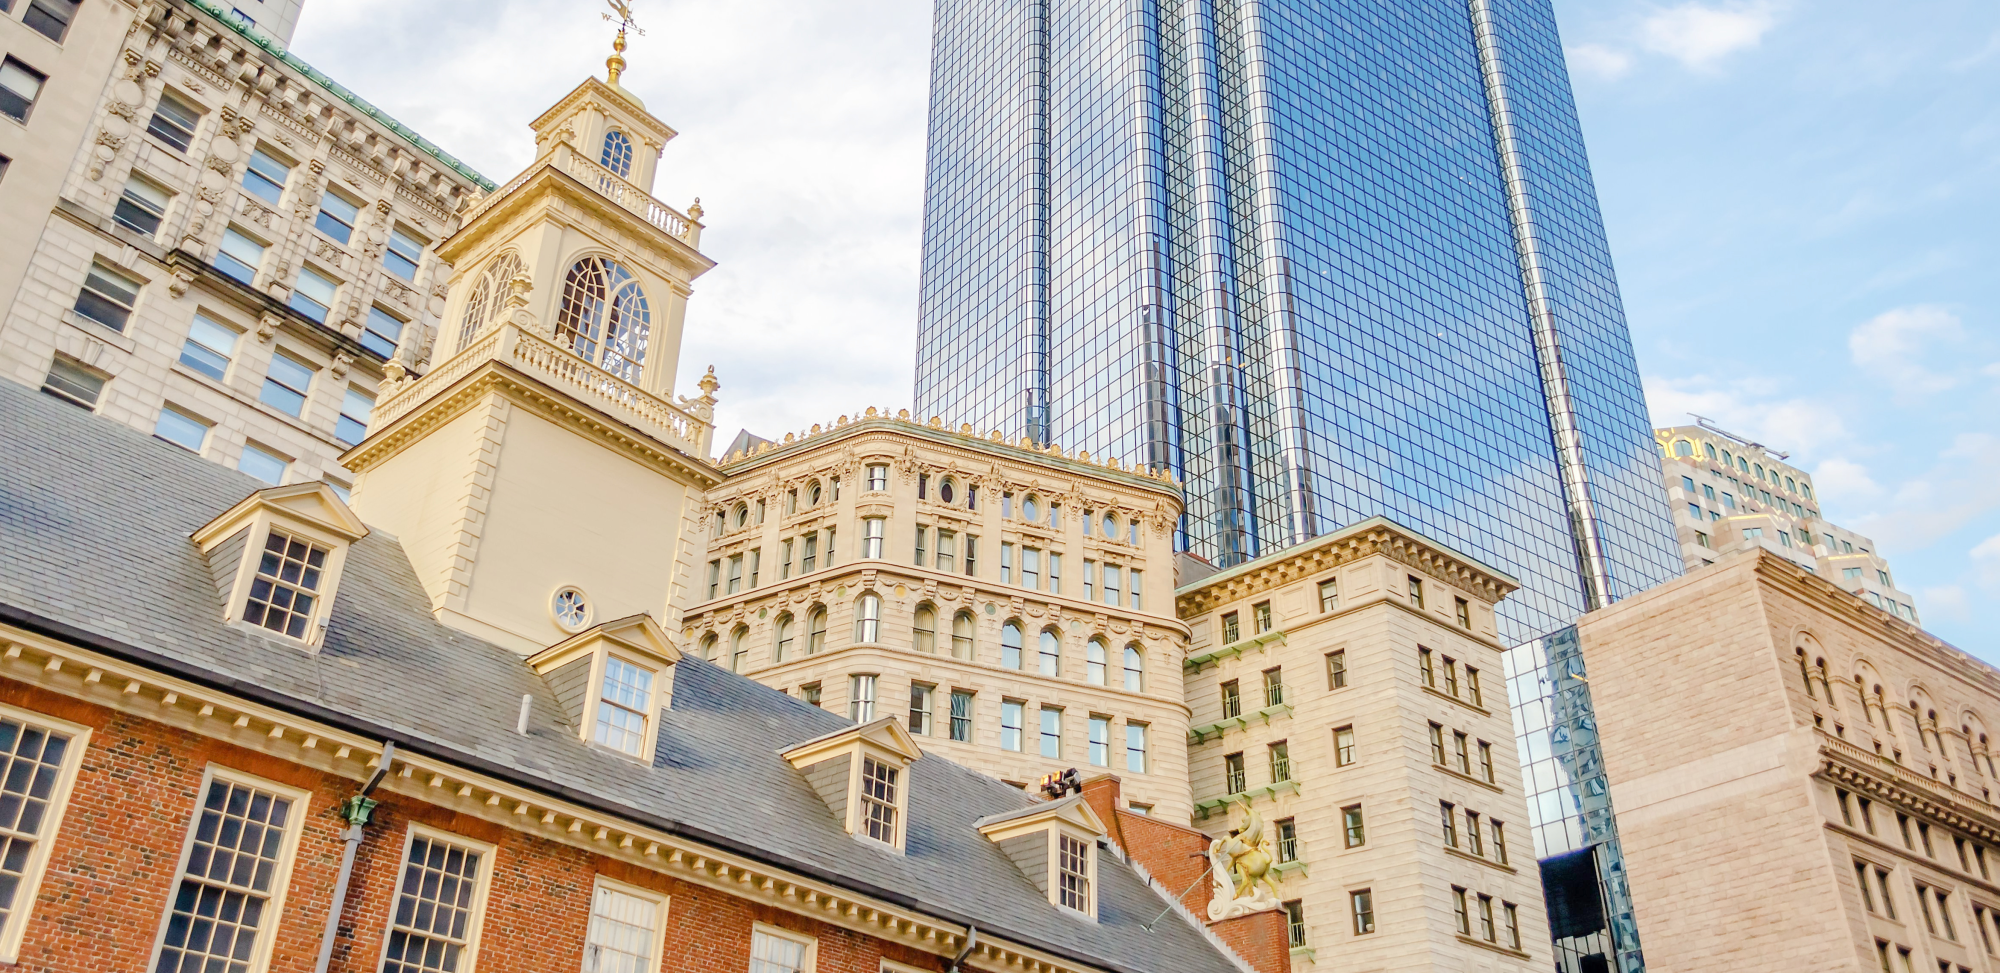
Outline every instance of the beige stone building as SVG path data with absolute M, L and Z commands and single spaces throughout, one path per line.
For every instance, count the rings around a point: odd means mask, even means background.
M 418 373 L 427 368 L 452 272 L 434 247 L 458 228 L 459 212 L 492 184 L 290 54 L 281 46 L 297 16 L 298 0 L 248 0 L 233 7 L 192 0 L 25 0 L 0 21 L 7 48 L 9 88 L 38 87 L 23 112 L 26 128 L 0 117 L 0 154 L 14 158 L 0 184 L 0 205 L 13 232 L 0 235 L 0 374 L 278 484 L 326 479 L 345 492 L 352 479 L 336 457 L 365 436 L 390 358 Z M 73 10 L 59 42 L 30 11 Z
M 1293 929 L 1294 963 L 1348 970 L 1525 971 L 1550 968 L 1548 929 L 1528 818 L 1493 613 L 1494 605 L 1517 586 L 1510 578 L 1378 517 L 1246 564 L 1182 584 L 1176 603 L 1191 632 L 1184 679 L 1193 717 L 1190 777 L 1198 826 L 1214 834 L 1242 825 L 1247 807 L 1269 824 Z
M 1693 571 L 1735 551 L 1761 548 L 1830 580 L 1885 611 L 1914 623 L 1920 622 L 1912 595 L 1896 587 L 1890 567 L 1871 539 L 1825 521 L 1811 475 L 1784 462 L 1786 456 L 1704 424 L 1655 429 L 1655 437 L 1662 456 L 1663 476 L 1687 570 Z
M 1765 549 L 1724 555 L 1711 567 L 1587 616 L 1579 626 L 1632 893 L 1650 968 L 1663 971 L 1814 970 L 1865 973 L 1987 973 L 2000 969 L 2000 775 L 1993 764 L 1989 726 L 2000 717 L 2000 672 Z
M 1173 614 L 1174 560 L 1171 531 L 1181 512 L 1178 488 L 1159 476 L 1064 454 L 870 410 L 777 442 L 750 441 L 721 464 L 725 481 L 707 495 L 701 581 L 689 599 L 683 635 L 692 651 L 862 722 L 889 714 L 900 717 L 921 746 L 1006 780 L 1026 784 L 1069 768 L 1115 771 L 1130 805 L 1180 822 L 1188 819 L 1186 708 L 1179 673 L 1188 630 Z

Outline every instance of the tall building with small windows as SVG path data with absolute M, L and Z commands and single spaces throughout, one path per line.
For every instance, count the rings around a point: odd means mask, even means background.
M 1913 597 L 1896 586 L 1890 567 L 1873 540 L 1825 520 L 1810 474 L 1787 463 L 1788 455 L 1731 434 L 1705 422 L 1654 430 L 1683 557 L 1689 571 L 1715 563 L 1724 553 L 1761 548 L 1822 576 L 1891 614 L 1920 625 Z
M 1520 761 L 1516 752 L 1495 607 L 1517 587 L 1512 577 L 1378 517 L 1220 572 L 1183 576 L 1176 607 L 1191 631 L 1184 667 L 1190 718 L 1190 784 L 1198 828 L 1218 836 L 1256 816 L 1273 842 L 1280 897 L 1291 921 L 1294 968 L 1542 971 L 1554 965 Z
M 1991 732 L 2000 714 L 2000 672 L 1876 606 L 1797 559 L 1756 545 L 1726 554 L 1675 582 L 1585 617 L 1578 625 L 1579 654 L 1588 663 L 1606 782 L 1618 801 L 1619 831 L 1638 921 L 1647 931 L 1647 957 L 1661 969 L 1710 971 L 1821 970 L 1854 973 L 1967 973 L 2000 969 L 2000 785 Z
M 1188 719 L 1180 673 L 1187 628 L 1175 618 L 1172 528 L 1180 514 L 1178 486 L 1156 474 L 871 410 L 724 457 L 722 483 L 705 496 L 703 572 L 688 600 L 683 634 L 692 652 L 858 721 L 895 715 L 924 748 L 1025 787 L 1071 767 L 1122 776 L 1126 804 L 1172 821 L 1188 821 Z
M 0 374 L 278 485 L 325 479 L 344 492 L 354 481 L 337 457 L 365 438 L 389 373 L 419 374 L 429 367 L 453 270 L 436 245 L 458 229 L 461 208 L 495 187 L 491 182 L 285 50 L 298 0 L 95 2 L 24 0 L 0 17 L 8 55 L 0 106 L 27 127 L 0 122 L 0 209 L 15 230 L 0 238 Z

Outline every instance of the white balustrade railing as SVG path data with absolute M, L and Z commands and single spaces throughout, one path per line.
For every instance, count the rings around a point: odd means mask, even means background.
M 698 245 L 700 227 L 681 212 L 661 202 L 644 191 L 579 153 L 572 151 L 566 154 L 565 170 L 573 177 L 672 236 L 692 246 Z

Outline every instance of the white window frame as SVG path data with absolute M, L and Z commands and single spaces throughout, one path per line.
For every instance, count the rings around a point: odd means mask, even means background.
M 752 933 L 750 939 L 750 954 L 754 963 L 756 938 L 758 934 L 803 945 L 805 949 L 801 973 L 817 973 L 817 938 L 763 922 L 753 922 Z
M 465 939 L 465 947 L 458 973 L 475 973 L 497 849 L 495 845 L 411 821 L 407 826 L 403 840 L 403 847 L 392 875 L 392 893 L 387 905 L 379 952 L 374 968 L 380 971 L 388 961 L 388 952 L 395 928 L 395 916 L 414 841 L 420 837 L 479 852 L 483 859 L 475 885 Z
M 88 747 L 92 731 L 90 727 L 1 703 L 0 716 L 45 730 L 60 732 L 70 736 L 70 743 L 49 798 L 49 807 L 16 891 L 16 904 L 5 928 L 0 930 L 0 964 L 18 962 L 28 920 L 31 915 L 79 773 L 83 755 Z
M 266 511 L 249 520 L 242 562 L 238 565 L 226 621 L 233 625 L 273 638 L 314 647 L 319 645 L 329 619 L 332 601 L 338 589 L 349 544 L 344 538 L 289 517 L 279 518 Z M 296 638 L 245 620 L 248 603 L 266 545 L 273 529 L 327 550 L 319 586 L 314 593 L 316 599 L 303 636 Z
M 589 744 L 594 748 L 651 763 L 657 737 L 656 720 L 663 674 L 655 667 L 625 654 L 606 650 L 595 653 L 590 669 L 592 679 L 586 720 Z M 596 740 L 602 709 L 606 704 L 604 697 L 604 679 L 613 658 L 619 662 L 646 673 L 651 677 L 644 708 L 639 711 L 643 720 L 639 752 L 635 753 Z M 611 704 L 626 709 L 621 704 Z
M 1049 831 L 1047 871 L 1050 902 L 1062 913 L 1096 922 L 1099 891 L 1098 849 L 1096 836 L 1057 825 Z M 1080 842 L 1084 846 L 1086 893 L 1085 909 L 1079 910 L 1063 904 L 1061 892 L 1061 839 L 1065 836 Z
M 590 913 L 587 920 L 584 944 L 584 973 L 590 973 L 591 928 L 596 918 L 595 904 L 598 891 L 608 890 L 650 902 L 655 908 L 652 937 L 650 943 L 650 954 L 642 969 L 651 973 L 659 973 L 663 960 L 663 945 L 669 917 L 670 897 L 664 893 L 623 882 L 598 874 L 595 879 L 592 891 Z
M 211 763 L 205 769 L 200 785 L 187 809 L 183 842 L 168 888 L 167 900 L 162 908 L 146 968 L 157 968 L 180 885 L 185 880 L 188 861 L 196 838 L 200 816 L 209 790 L 215 781 L 270 791 L 291 800 L 292 806 L 276 867 L 273 873 L 271 891 L 265 910 L 266 925 L 258 930 L 258 941 L 249 965 L 250 973 L 262 973 L 269 968 L 278 928 L 285 919 L 284 905 L 305 819 L 312 813 L 312 792 Z

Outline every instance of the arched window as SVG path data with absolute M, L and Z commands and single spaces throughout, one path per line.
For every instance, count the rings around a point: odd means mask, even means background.
M 1041 674 L 1049 676 L 1060 676 L 1060 636 L 1054 629 L 1045 629 L 1040 632 L 1039 645 L 1039 670 Z
M 1124 649 L 1124 685 L 1126 690 L 1132 692 L 1144 692 L 1144 660 L 1142 650 L 1134 643 Z
M 1804 648 L 1796 649 L 1796 660 L 1806 689 L 1810 698 L 1817 698 L 1816 692 L 1812 682 L 1808 660 Z
M 1711 443 L 1705 443 L 1703 444 L 1707 459 L 1714 462 L 1717 458 L 1717 448 Z
M 469 346 L 484 327 L 498 317 L 508 295 L 508 284 L 514 277 L 525 273 L 525 267 L 518 255 L 511 250 L 490 262 L 476 283 L 463 315 L 457 349 L 462 350 Z
M 718 642 L 718 637 L 712 633 L 703 638 L 700 644 L 700 656 L 705 660 L 713 662 L 716 657 Z
M 621 178 L 629 177 L 633 159 L 633 147 L 630 139 L 620 130 L 614 129 L 606 134 L 600 161 L 603 166 Z
M 775 628 L 773 657 L 775 663 L 782 663 L 790 657 L 793 647 L 793 636 L 794 618 L 789 614 L 781 614 L 776 621 Z
M 913 620 L 913 647 L 918 651 L 929 653 L 936 653 L 936 609 L 928 604 L 922 604 L 915 609 Z
M 637 381 L 643 367 L 650 326 L 650 307 L 637 279 L 622 265 L 602 257 L 588 256 L 573 265 L 567 276 L 556 328 L 557 339 L 567 344 L 577 355 L 628 381 Z
M 822 494 L 822 487 L 819 481 L 815 480 L 809 483 L 806 489 L 806 505 L 809 507 L 816 506 L 821 502 Z
M 1092 685 L 1107 685 L 1108 646 L 1100 639 L 1092 639 L 1087 644 L 1086 650 L 1087 674 L 1087 682 Z
M 1674 452 L 1677 457 L 1689 457 L 1693 455 L 1693 450 L 1692 445 L 1689 441 L 1683 440 L 1677 440 L 1674 444 Z
M 741 529 L 747 526 L 749 522 L 749 509 L 748 505 L 739 503 L 734 511 L 734 525 L 737 529 Z
M 1010 620 L 1003 625 L 1002 636 L 1002 667 L 1012 669 L 1022 669 L 1023 631 L 1018 622 Z
M 815 654 L 824 648 L 827 617 L 827 613 L 824 607 L 815 607 L 809 615 L 808 624 L 806 654 L 810 655 Z
M 880 596 L 869 592 L 858 599 L 855 620 L 854 641 L 858 643 L 874 643 L 879 641 L 881 601 Z
M 732 632 L 731 639 L 730 671 L 740 674 L 747 672 L 749 651 L 748 638 L 749 629 L 745 626 L 740 626 Z
M 954 616 L 952 624 L 952 658 L 971 661 L 975 656 L 974 619 L 970 611 L 960 611 Z

